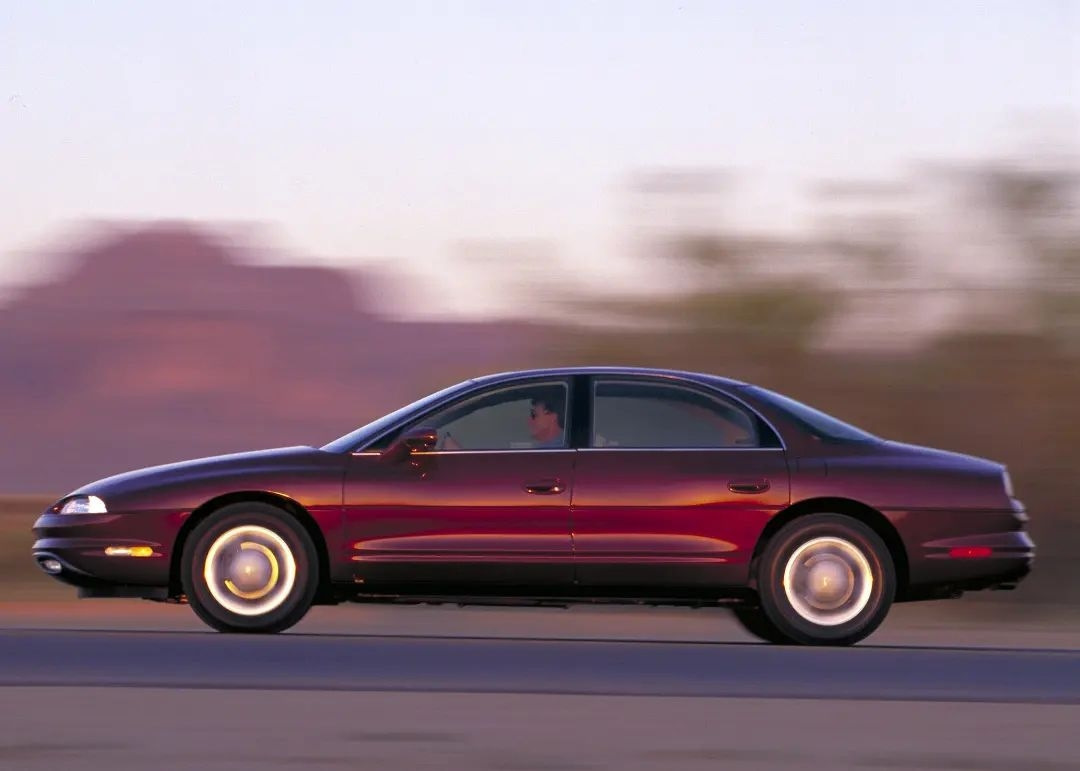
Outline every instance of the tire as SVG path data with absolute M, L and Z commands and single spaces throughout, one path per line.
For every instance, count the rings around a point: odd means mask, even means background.
M 311 606 L 318 588 L 318 556 L 311 537 L 300 523 L 287 512 L 266 503 L 250 502 L 225 506 L 197 525 L 185 541 L 181 565 L 181 583 L 190 605 L 202 621 L 220 632 L 275 633 L 291 627 L 303 618 Z
M 797 519 L 783 527 L 766 545 L 757 568 L 757 581 L 762 614 L 781 636 L 795 643 L 810 645 L 851 645 L 870 635 L 882 622 L 887 614 L 896 591 L 895 569 L 890 553 L 881 538 L 868 526 L 853 518 L 836 514 L 814 514 Z
M 775 644 L 790 644 L 792 641 L 781 633 L 777 627 L 767 618 L 760 607 L 746 606 L 738 606 L 732 609 L 734 615 L 744 630 L 755 637 L 763 641 Z

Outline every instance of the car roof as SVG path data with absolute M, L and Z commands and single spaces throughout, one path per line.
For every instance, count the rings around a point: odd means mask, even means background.
M 471 381 L 479 384 L 546 376 L 595 375 L 639 375 L 687 380 L 714 385 L 735 387 L 748 385 L 744 382 L 712 374 L 672 369 L 624 366 L 578 366 L 574 367 L 558 367 L 511 371 L 489 374 L 477 377 Z

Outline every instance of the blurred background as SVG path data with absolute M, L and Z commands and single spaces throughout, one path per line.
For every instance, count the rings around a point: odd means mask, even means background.
M 1008 465 L 1040 548 L 1034 574 L 1007 599 L 1010 609 L 1080 607 L 1080 524 L 1080 30 L 1080 4 L 1069 0 L 1014 2 L 612 2 L 320 3 L 9 3 L 0 5 L 0 595 L 1 600 L 68 592 L 39 576 L 29 556 L 30 524 L 43 505 L 87 481 L 123 470 L 198 456 L 289 444 L 321 444 L 438 387 L 486 372 L 561 364 L 632 364 L 709 371 L 775 388 L 885 437 L 990 457 Z

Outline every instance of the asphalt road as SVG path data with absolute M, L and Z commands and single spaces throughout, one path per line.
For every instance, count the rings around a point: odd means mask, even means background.
M 500 639 L 495 637 L 290 634 L 270 637 L 226 635 L 200 631 L 174 632 L 11 630 L 0 632 L 0 686 L 126 686 L 171 688 L 492 693 L 996 702 L 1080 705 L 1080 650 L 860 647 L 844 649 L 782 647 L 754 644 L 592 639 Z
M 888 701 L 807 700 L 324 691 L 249 691 L 186 689 L 0 687 L 0 769 L 16 771 L 144 771 L 148 768 L 235 771 L 346 769 L 365 771 L 712 771 L 804 771 L 814 769 L 985 771 L 1061 771 L 1080 768 L 1080 706 Z
M 294 630 L 276 637 L 229 636 L 208 632 L 187 608 L 86 604 L 25 608 L 0 606 L 0 751 L 0 770 L 144 771 L 148 763 L 167 769 L 253 771 L 274 768 L 427 769 L 513 771 L 767 769 L 965 769 L 1055 771 L 1080 768 L 1080 650 L 1076 625 L 1057 616 L 1049 627 L 928 622 L 903 613 L 861 646 L 847 649 L 778 648 L 752 642 L 723 614 L 672 611 L 467 609 L 366 607 L 317 609 Z

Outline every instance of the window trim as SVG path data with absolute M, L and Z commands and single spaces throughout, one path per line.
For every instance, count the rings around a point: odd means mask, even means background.
M 611 447 L 584 447 L 576 448 L 577 451 L 586 452 L 733 452 L 786 452 L 786 448 L 782 447 L 651 447 L 627 447 L 613 446 Z
M 601 451 L 661 452 L 670 451 L 688 452 L 692 451 L 709 452 L 740 451 L 787 451 L 787 445 L 782 435 L 770 421 L 745 401 L 725 390 L 695 381 L 674 377 L 662 377 L 628 374 L 605 374 L 599 375 L 591 374 L 583 378 L 586 384 L 582 391 L 588 397 L 584 400 L 588 407 L 587 420 L 578 450 Z M 778 447 L 621 447 L 592 447 L 593 431 L 593 402 L 595 398 L 595 387 L 598 381 L 615 381 L 639 383 L 647 385 L 681 388 L 714 399 L 718 396 L 731 402 L 749 415 L 760 421 L 768 428 L 779 443 Z

